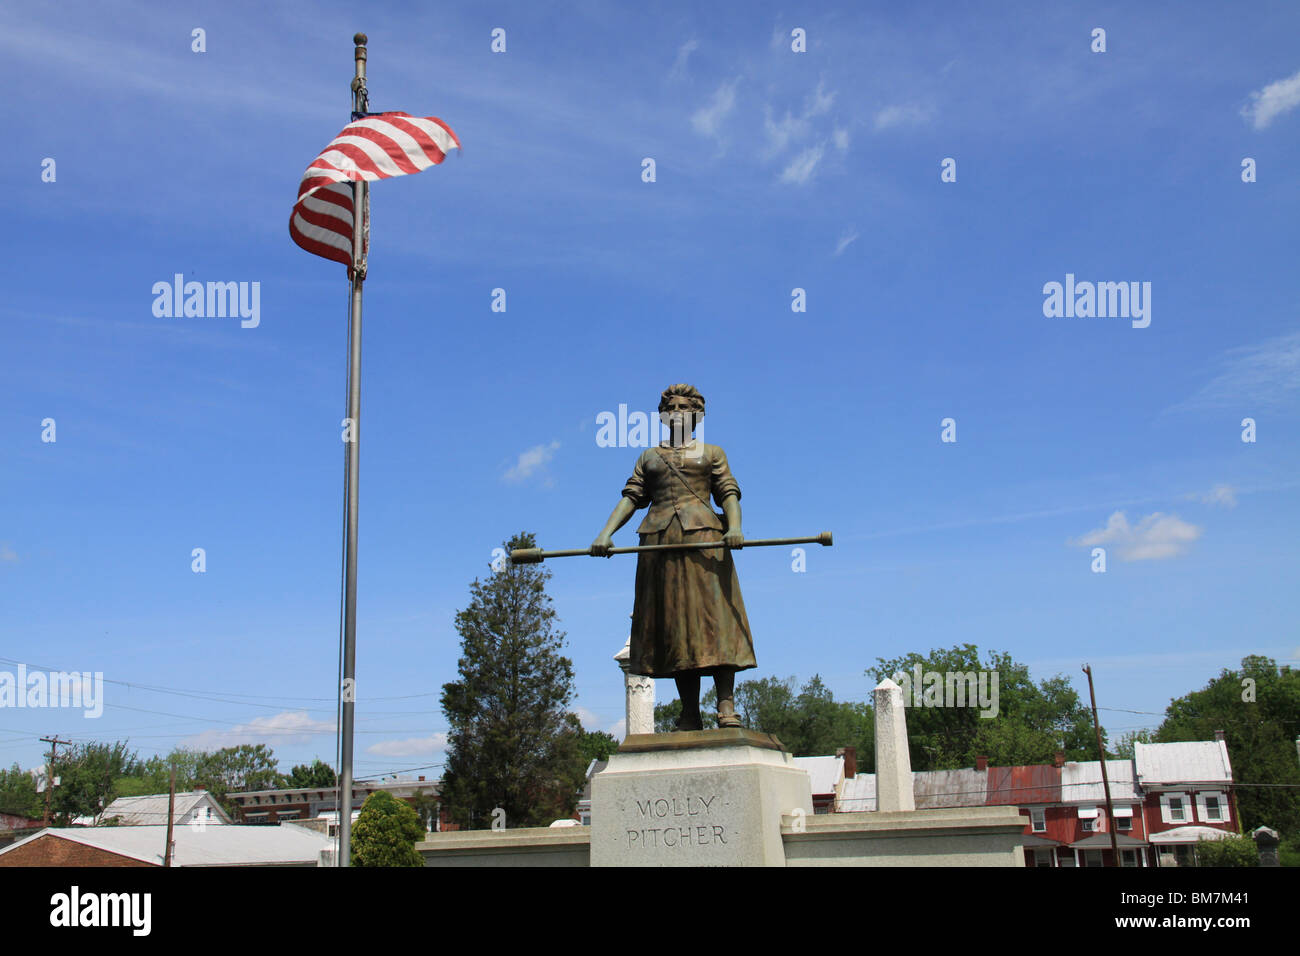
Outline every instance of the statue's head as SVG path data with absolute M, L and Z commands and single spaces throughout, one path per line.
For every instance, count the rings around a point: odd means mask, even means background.
M 674 420 L 680 421 L 689 428 L 689 432 L 693 433 L 705 414 L 705 400 L 702 394 L 694 387 L 688 384 L 673 384 L 663 391 L 658 408 L 660 419 L 671 431 Z

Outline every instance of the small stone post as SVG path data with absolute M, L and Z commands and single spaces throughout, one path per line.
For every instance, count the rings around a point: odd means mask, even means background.
M 896 683 L 886 677 L 874 690 L 875 720 L 877 811 L 915 811 L 915 806 L 911 766 L 902 691 Z
M 1260 826 L 1252 832 L 1259 856 L 1259 866 L 1264 867 L 1279 867 L 1280 863 L 1278 850 L 1279 838 L 1278 832 L 1266 826 Z
M 624 674 L 626 701 L 626 728 L 625 735 L 654 733 L 655 683 L 653 678 L 629 673 L 630 637 L 623 647 L 614 657 Z

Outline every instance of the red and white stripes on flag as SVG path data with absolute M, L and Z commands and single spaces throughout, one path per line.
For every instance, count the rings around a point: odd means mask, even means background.
M 302 178 L 289 226 L 292 240 L 307 251 L 353 268 L 353 192 L 350 183 L 358 180 L 371 181 L 419 172 L 443 161 L 448 150 L 461 146 L 454 132 L 437 117 L 413 117 L 403 111 L 371 114 L 348 124 L 308 167 Z

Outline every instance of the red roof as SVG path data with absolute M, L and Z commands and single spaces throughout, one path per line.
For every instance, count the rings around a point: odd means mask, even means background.
M 988 767 L 987 805 L 993 806 L 1000 805 L 1050 804 L 1060 802 L 1061 770 L 1053 766 L 1032 765 L 1009 767 Z

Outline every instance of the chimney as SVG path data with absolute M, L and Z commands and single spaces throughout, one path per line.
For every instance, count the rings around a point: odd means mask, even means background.
M 418 782 L 424 782 L 426 778 L 422 775 L 418 777 Z
M 198 785 L 194 785 L 192 789 L 196 792 L 202 792 L 206 790 L 205 786 Z
M 844 776 L 846 780 L 855 777 L 857 768 L 856 761 L 856 746 L 849 746 L 847 747 L 839 748 L 836 753 L 836 757 L 842 757 L 844 762 Z
M 1215 740 L 1221 742 L 1225 741 L 1225 734 L 1224 730 L 1220 729 L 1214 730 Z
M 1065 762 L 1065 750 L 1057 750 L 1055 753 L 1053 766 L 1057 769 L 1061 769 Z
M 978 772 L 985 772 L 988 768 L 988 757 L 986 756 L 980 755 L 975 757 L 975 770 Z

